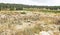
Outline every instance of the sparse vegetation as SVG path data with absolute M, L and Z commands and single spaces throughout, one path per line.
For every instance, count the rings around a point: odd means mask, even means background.
M 57 13 L 50 13 L 49 14 L 46 12 L 45 14 L 44 12 L 38 12 L 38 13 L 37 12 L 32 12 L 32 11 L 31 12 L 33 13 L 31 14 L 30 12 L 27 13 L 27 12 L 20 12 L 20 11 L 18 12 L 17 11 L 15 12 L 13 11 L 11 12 L 9 11 L 8 12 L 6 11 L 6 12 L 4 11 L 4 12 L 2 11 L 0 12 L 0 32 L 1 32 L 0 34 L 5 32 L 5 31 L 8 31 L 8 32 L 6 32 L 6 34 L 5 35 L 7 34 L 8 35 L 10 33 L 10 35 L 12 35 L 13 34 L 14 35 L 15 34 L 15 35 L 35 35 L 35 34 L 38 34 L 39 35 L 39 32 L 41 32 L 41 31 L 48 31 L 51 30 L 51 31 L 55 31 L 58 32 L 58 30 L 60 30 L 60 28 L 58 27 L 58 25 L 56 24 L 55 23 L 58 21 L 58 24 L 60 22 L 58 19 L 60 19 L 59 15 L 60 16 L 60 14 Z M 57 19 L 56 16 L 58 16 Z M 59 33 L 56 33 L 60 35 Z M 28 13 L 30 13 L 30 14 L 28 14 Z M 20 15 L 23 14 L 23 15 Z M 56 26 L 53 26 L 56 25 Z M 27 16 L 27 15 L 29 15 Z M 50 15 L 52 15 L 50 16 Z M 11 30 L 9 31 L 9 30 Z M 2 31 L 4 31 L 2 32 Z M 5 13 L 4 12 L 5 12 Z M 30 15 L 31 14 L 31 15 Z M 48 15 L 49 15 L 49 16 Z M 53 16 L 53 17 L 52 17 Z M 56 20 L 56 21 L 55 20 Z M 54 21 L 55 21 L 55 22 Z M 57 27 L 57 28 L 56 27 Z M 11 33 L 10 32 L 11 32 Z M 54 33 L 54 32 L 53 32 Z M 56 35 L 56 34 L 55 35 Z
M 60 8 L 60 6 L 57 7 L 57 6 L 50 7 L 51 6 L 47 7 L 47 6 L 27 6 L 27 5 L 19 5 L 19 4 L 0 4 L 1 6 L 0 6 L 0 9 L 1 11 L 0 11 L 0 35 L 39 35 L 43 33 L 47 33 L 51 35 L 60 35 L 60 10 L 57 10 L 57 8 Z M 26 9 L 23 9 L 23 8 L 26 8 Z M 43 9 L 40 9 L 40 8 L 43 8 Z M 44 8 L 47 8 L 47 9 L 44 9 Z M 10 9 L 10 10 L 7 10 L 7 9 Z M 48 10 L 48 9 L 51 9 L 51 10 Z M 34 9 L 35 7 L 36 9 Z M 9 5 L 7 6 L 7 5 Z M 18 5 L 16 6 L 16 5 Z M 22 6 L 22 7 L 21 7 Z M 30 8 L 30 9 L 29 9 Z M 5 10 L 6 9 L 6 10 Z

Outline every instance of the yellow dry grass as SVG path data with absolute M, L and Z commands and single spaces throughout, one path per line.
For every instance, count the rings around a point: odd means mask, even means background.
M 37 12 L 32 12 L 31 14 L 29 10 L 28 14 L 26 11 L 26 14 L 21 14 L 21 11 L 0 11 L 0 35 L 32 35 L 38 34 L 39 35 L 39 32 L 44 31 L 51 31 L 49 30 L 53 31 L 53 34 L 56 35 L 60 35 L 59 29 L 58 25 L 55 24 L 57 20 L 58 21 L 60 18 L 60 13 L 51 13 Z M 24 11 L 23 10 L 23 12 L 24 12 Z M 54 31 L 55 31 L 55 32 L 54 33 Z M 57 34 L 57 32 L 58 32 L 58 33 Z M 4 34 L 2 34 L 2 33 L 3 33 Z

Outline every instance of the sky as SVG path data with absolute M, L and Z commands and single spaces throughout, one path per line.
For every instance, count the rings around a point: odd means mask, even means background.
M 46 6 L 60 6 L 60 0 L 0 0 L 0 3 L 10 3 L 21 4 L 32 5 L 34 5 L 43 6 L 41 5 Z

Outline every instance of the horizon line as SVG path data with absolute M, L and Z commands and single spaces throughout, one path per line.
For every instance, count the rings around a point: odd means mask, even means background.
M 35 6 L 60 6 L 60 5 L 36 5 L 28 4 L 16 3 L 7 3 L 1 2 L 4 4 L 20 4 L 24 5 Z

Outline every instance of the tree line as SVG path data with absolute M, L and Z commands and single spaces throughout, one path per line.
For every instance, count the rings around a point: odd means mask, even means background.
M 40 8 L 38 9 L 44 8 L 54 10 L 60 9 L 60 6 L 41 6 L 29 5 L 17 4 L 10 4 L 6 3 L 8 4 L 0 3 L 0 10 L 7 10 L 5 9 L 14 10 L 23 10 L 23 8 Z

